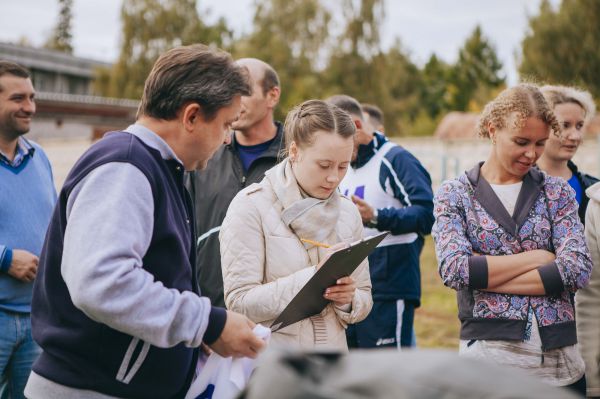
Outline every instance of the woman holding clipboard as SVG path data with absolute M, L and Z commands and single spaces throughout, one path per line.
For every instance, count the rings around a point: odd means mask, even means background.
M 354 146 L 355 127 L 350 117 L 336 106 L 317 100 L 309 100 L 294 108 L 288 115 L 284 126 L 287 157 L 279 164 L 268 171 L 261 183 L 254 184 L 241 191 L 232 201 L 220 231 L 221 252 L 225 302 L 228 308 L 246 315 L 254 322 L 270 326 L 299 291 L 311 278 L 335 248 L 362 238 L 363 228 L 361 218 L 354 204 L 336 190 L 349 166 Z M 351 275 L 340 279 L 322 294 L 330 302 L 321 313 L 276 331 L 272 337 L 272 343 L 309 349 L 347 350 L 345 326 L 365 319 L 372 306 L 371 289 L 367 259 Z

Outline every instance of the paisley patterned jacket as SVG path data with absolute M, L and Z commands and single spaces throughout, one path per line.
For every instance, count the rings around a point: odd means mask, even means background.
M 544 351 L 577 343 L 574 315 L 573 294 L 588 282 L 592 266 L 590 255 L 586 245 L 574 192 L 564 180 L 549 176 L 534 168 L 526 174 L 512 217 L 506 210 L 487 181 L 480 174 L 481 163 L 455 180 L 443 182 L 434 199 L 435 222 L 432 233 L 435 242 L 440 274 L 445 285 L 456 290 L 461 324 L 461 339 L 523 340 L 529 309 L 535 312 Z M 543 296 L 512 295 L 481 291 L 488 286 L 487 255 L 508 255 L 542 248 L 556 254 L 556 260 L 537 268 L 547 294 Z

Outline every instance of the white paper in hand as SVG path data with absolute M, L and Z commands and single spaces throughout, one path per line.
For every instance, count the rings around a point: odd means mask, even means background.
M 246 385 L 250 376 L 256 365 L 256 360 L 249 358 L 224 358 L 214 352 L 207 358 L 203 366 L 199 367 L 199 373 L 191 385 L 184 399 L 233 399 Z M 272 331 L 258 323 L 253 330 L 254 334 L 268 343 Z

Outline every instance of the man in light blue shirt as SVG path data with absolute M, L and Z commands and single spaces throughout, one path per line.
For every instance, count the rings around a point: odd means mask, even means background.
M 0 60 L 0 340 L 0 390 L 2 397 L 23 398 L 23 391 L 33 362 L 40 353 L 40 349 L 32 339 L 30 317 L 32 288 L 38 265 L 38 257 L 41 251 L 46 231 L 56 198 L 50 164 L 42 149 L 22 136 L 29 131 L 31 119 L 35 113 L 34 90 L 28 71 L 16 64 Z

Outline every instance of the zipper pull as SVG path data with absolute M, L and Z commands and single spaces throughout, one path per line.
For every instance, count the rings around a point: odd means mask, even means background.
M 246 180 L 246 176 L 245 175 L 243 176 L 242 177 L 241 183 L 244 187 Z

